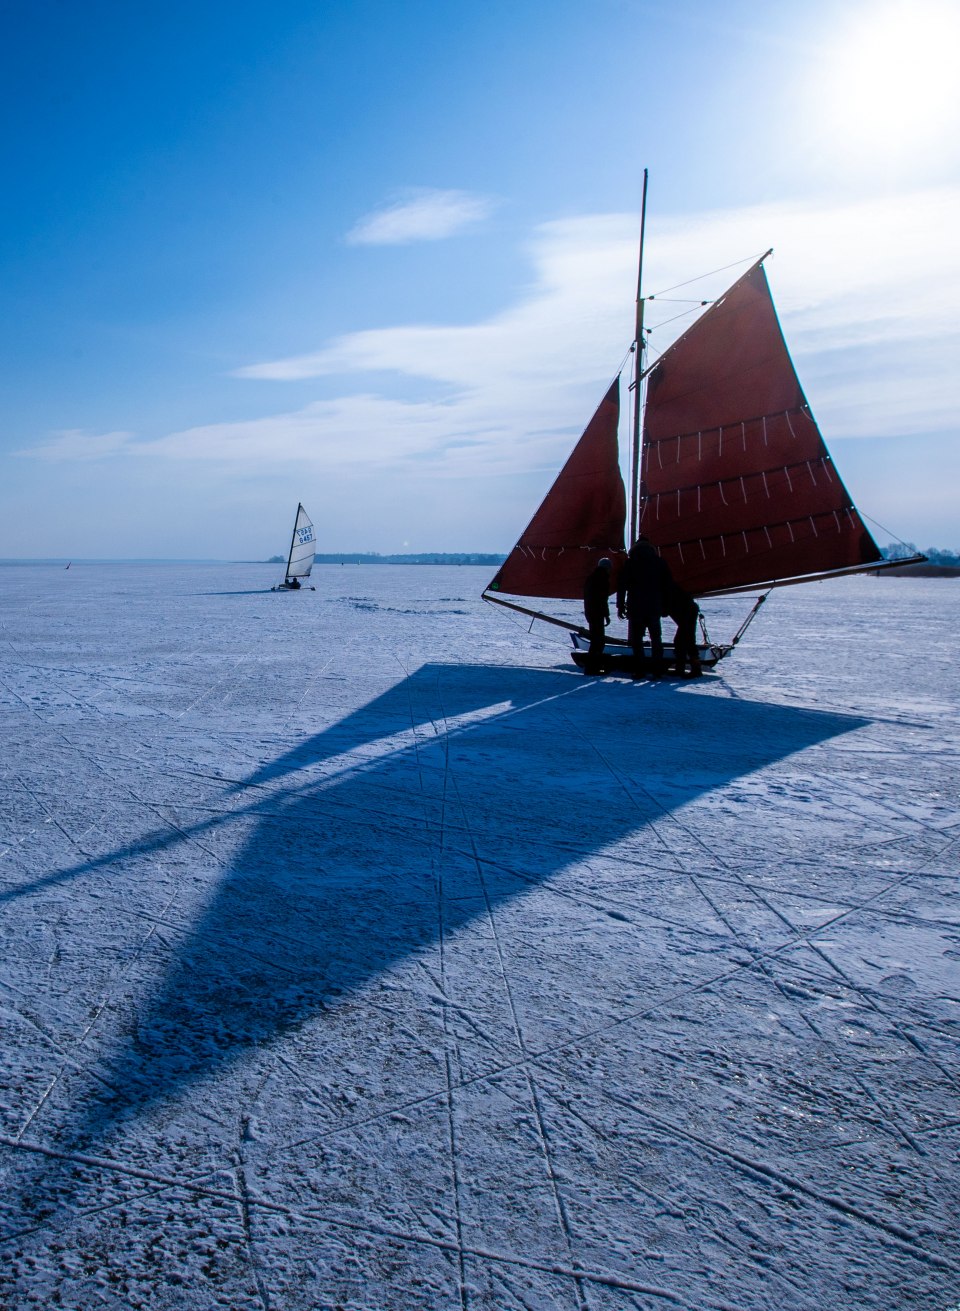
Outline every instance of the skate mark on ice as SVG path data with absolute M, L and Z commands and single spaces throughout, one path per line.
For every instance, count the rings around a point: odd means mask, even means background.
M 114 978 L 112 987 L 94 1008 L 91 1018 L 73 1045 L 73 1052 L 79 1051 L 85 1044 L 102 1017 L 115 1001 L 118 990 L 138 962 L 159 925 L 155 924 L 149 930 L 133 952 L 126 959 L 122 968 Z M 67 1072 L 90 1065 L 90 1061 L 83 1063 L 68 1050 L 60 1066 L 35 1104 L 29 1111 L 14 1140 L 19 1142 L 28 1131 Z M 116 1095 L 122 1095 L 121 1088 L 97 1068 L 93 1073 L 96 1082 Z M 177 895 L 176 891 L 166 903 L 163 913 L 172 905 Z
M 187 706 L 178 712 L 169 714 L 169 717 L 175 720 L 180 720 L 188 713 L 224 684 L 234 681 L 237 676 L 237 672 L 242 664 L 252 658 L 245 653 L 235 661 L 227 674 L 216 679 L 190 702 Z
M 418 726 L 436 727 L 437 713 L 420 713 L 442 693 L 439 718 L 456 729 L 436 732 L 428 750 L 444 752 L 440 850 L 449 854 L 445 787 L 453 790 L 468 834 L 481 824 L 492 845 L 510 840 L 519 819 L 530 832 L 549 829 L 562 814 L 577 852 L 609 849 L 646 822 L 628 798 L 589 816 L 589 827 L 577 826 L 576 775 L 543 774 L 534 750 L 539 734 L 524 732 L 524 717 L 552 718 L 560 701 L 579 705 L 600 737 L 616 732 L 637 750 L 658 750 L 658 733 L 687 750 L 702 731 L 728 738 L 746 725 L 751 748 L 743 754 L 732 751 L 700 787 L 711 791 L 782 756 L 862 726 L 859 718 L 702 697 L 696 713 L 655 726 L 622 720 L 622 699 L 613 687 L 585 697 L 583 685 L 554 674 L 481 666 L 467 668 L 426 666 L 361 709 L 256 770 L 245 784 L 269 784 L 271 791 L 227 816 L 217 815 L 193 825 L 168 825 L 122 847 L 31 884 L 32 891 L 94 872 L 115 876 L 121 862 L 138 862 L 184 843 L 220 863 L 224 874 L 165 975 L 143 1000 L 134 1041 L 119 1040 L 98 1064 L 98 1076 L 127 1094 L 110 1102 L 94 1091 L 64 1131 L 80 1144 L 111 1140 L 125 1119 L 135 1118 L 158 1100 L 175 1099 L 198 1080 L 214 1078 L 241 1057 L 308 1023 L 322 1027 L 327 1006 L 438 943 L 438 904 L 433 880 L 423 882 L 423 829 L 390 836 L 387 845 L 364 813 L 383 787 L 409 796 L 418 787 L 427 807 L 435 806 L 438 770 L 420 755 L 426 743 L 410 729 L 410 703 Z M 454 934 L 482 913 L 496 921 L 496 908 L 531 886 L 491 889 L 474 839 L 472 874 L 445 865 L 443 895 L 445 932 Z M 567 854 L 546 843 L 528 874 L 544 884 L 570 864 Z M 239 821 L 252 826 L 227 862 L 204 838 Z M 333 757 L 345 767 L 335 778 L 304 779 L 304 768 L 322 766 Z M 316 796 L 341 796 L 345 809 L 316 821 Z M 491 771 L 486 759 L 506 747 L 515 777 Z M 514 1066 L 526 1070 L 537 1054 L 520 1052 Z M 486 888 L 483 907 L 473 897 L 478 876 Z M 540 1108 L 544 1152 L 551 1151 Z
M 786 1187 L 839 1214 L 856 1220 L 870 1228 L 883 1233 L 903 1245 L 912 1257 L 922 1263 L 952 1273 L 960 1273 L 960 1265 L 941 1257 L 922 1246 L 922 1236 L 903 1226 L 884 1219 L 840 1197 L 825 1192 L 760 1160 L 713 1141 L 666 1119 L 614 1092 L 607 1088 L 601 1090 L 601 1095 L 653 1124 L 662 1131 L 691 1142 L 717 1156 L 725 1159 L 742 1169 Z M 928 1235 L 942 1245 L 946 1233 L 928 1230 Z
M 459 1043 L 452 1030 L 449 1005 L 442 1009 L 444 1044 L 443 1048 L 446 1091 L 445 1102 L 448 1152 L 457 1254 L 458 1295 L 461 1311 L 467 1311 L 468 1302 L 462 1192 L 463 1188 L 455 1112 L 455 1090 L 462 1075 L 462 1063 Z M 449 991 L 445 919 L 444 875 L 448 797 L 450 777 L 450 745 L 448 735 L 442 738 L 443 768 L 440 801 L 439 850 L 432 863 L 437 897 L 437 942 L 440 966 L 440 992 L 445 999 Z M 411 724 L 416 731 L 416 716 L 412 696 L 408 696 Z M 416 747 L 421 792 L 425 788 L 420 752 Z M 456 1057 L 458 1069 L 455 1077 L 452 1067 L 452 1056 Z M 437 734 L 437 725 L 431 720 L 433 731 Z
M 865 903 L 856 904 L 849 910 L 838 914 L 813 930 L 801 930 L 765 896 L 740 877 L 737 871 L 730 871 L 734 880 L 745 892 L 753 891 L 756 900 L 768 913 L 779 921 L 794 940 L 800 940 L 823 961 L 829 971 L 880 1015 L 880 1008 L 823 952 L 815 937 L 829 926 L 861 914 Z M 802 1024 L 812 1033 L 820 1047 L 831 1055 L 838 1065 L 842 1065 L 844 1054 L 813 1020 L 805 1006 L 799 1005 L 797 995 L 771 970 L 769 959 L 757 958 L 757 967 Z M 899 1107 L 890 1108 L 883 1093 L 854 1068 L 851 1075 L 867 1101 L 873 1104 L 886 1128 L 901 1138 L 911 1150 L 921 1156 L 926 1155 L 925 1150 L 902 1121 Z M 691 875 L 691 880 L 713 911 L 725 924 L 743 949 L 752 955 L 757 951 L 754 944 L 745 938 L 704 886 L 706 881 Z M 884 1019 L 903 1037 L 898 1024 L 884 1014 Z
M 452 778 L 452 785 L 469 840 L 472 858 L 482 893 L 484 905 L 494 944 L 498 969 L 509 1009 L 518 1051 L 524 1059 L 523 1070 L 528 1090 L 529 1104 L 537 1130 L 541 1153 L 569 1261 L 573 1268 L 577 1264 L 573 1254 L 573 1238 L 567 1209 L 557 1176 L 550 1142 L 536 1080 L 528 1058 L 528 1052 L 506 964 L 494 907 L 468 815 L 464 806 L 456 774 Z M 589 1311 L 589 1301 L 583 1283 L 578 1277 L 575 1282 L 578 1304 L 583 1311 Z
M 155 1186 L 148 1195 L 157 1197 L 161 1192 L 190 1193 L 237 1206 L 236 1183 L 228 1168 L 206 1172 L 204 1179 L 225 1175 L 230 1179 L 230 1187 L 214 1187 L 200 1181 L 170 1177 L 144 1170 L 115 1159 L 61 1151 L 37 1144 L 15 1143 L 0 1134 L 0 1146 L 12 1147 L 72 1166 L 79 1166 L 148 1183 Z M 669 1289 L 587 1266 L 570 1266 L 468 1243 L 464 1248 L 465 1257 L 511 1267 L 555 1275 L 571 1280 L 585 1280 L 598 1286 L 658 1298 L 683 1308 L 689 1305 L 683 1297 Z M 249 1193 L 250 1208 L 274 1214 L 301 1225 L 314 1224 L 329 1230 L 388 1238 L 413 1247 L 428 1247 L 456 1256 L 459 1249 L 455 1241 L 428 1234 L 416 1234 L 384 1224 L 354 1221 L 305 1208 L 298 1209 Z M 0 1237 L 0 1243 L 14 1241 L 45 1229 L 46 1225 L 40 1224 Z M 130 1203 L 131 1197 L 127 1197 L 105 1206 L 89 1208 L 79 1214 L 103 1214 Z M 706 1301 L 701 1304 L 704 1309 L 719 1308 L 722 1304 Z
M 654 1203 L 661 1212 L 686 1223 L 688 1216 L 682 1205 L 649 1187 L 631 1170 L 621 1162 L 617 1172 L 618 1183 L 625 1183 L 633 1193 L 642 1194 Z M 595 1139 L 606 1146 L 611 1137 L 579 1109 L 569 1097 L 546 1084 L 544 1092 L 554 1101 L 573 1119 L 583 1126 Z M 749 1249 L 739 1245 L 736 1249 L 738 1261 L 742 1263 L 745 1258 L 755 1267 L 765 1283 L 780 1282 L 786 1285 L 796 1294 L 806 1294 L 798 1282 L 790 1277 L 781 1269 L 772 1266 L 765 1260 L 755 1261 Z M 732 1206 L 722 1203 L 724 1210 L 733 1210 Z
M 264 1264 L 258 1254 L 253 1228 L 253 1214 L 255 1207 L 255 1199 L 250 1190 L 248 1184 L 243 1143 L 249 1124 L 248 1115 L 241 1116 L 239 1138 L 236 1150 L 236 1161 L 233 1175 L 247 1259 L 253 1276 L 263 1311 L 271 1311 L 271 1302 L 265 1276 Z M 258 1095 L 269 1077 L 267 1074 L 262 1082 Z
M 905 1041 L 911 1044 L 928 1059 L 932 1059 L 921 1043 L 890 1015 L 831 959 L 816 940 L 817 935 L 841 920 L 860 914 L 869 905 L 916 875 L 917 871 L 893 880 L 887 886 L 812 930 L 801 930 L 761 891 L 742 877 L 739 870 L 731 869 L 722 856 L 713 852 L 675 811 L 667 814 L 662 802 L 638 784 L 651 802 L 664 810 L 666 821 L 679 827 L 720 865 L 743 891 L 747 892 L 770 915 L 780 922 L 791 939 L 803 938 L 808 946 L 836 976 Z M 853 1076 L 864 1095 L 874 1105 L 888 1127 L 919 1155 L 926 1155 L 925 1149 L 903 1122 L 899 1107 L 890 1109 L 883 1094 L 855 1070 Z M 795 998 L 770 969 L 766 960 L 760 959 L 757 966 L 823 1047 L 839 1059 L 842 1055 L 830 1038 L 823 1033 L 803 1007 L 797 1007 Z M 705 887 L 706 875 L 701 879 L 690 873 L 689 878 L 704 899 L 745 951 L 755 954 L 756 948 L 738 929 Z M 933 1061 L 952 1084 L 956 1077 L 940 1063 Z M 951 839 L 942 850 L 930 856 L 931 861 L 952 845 Z M 595 748 L 612 772 L 616 772 L 599 750 Z

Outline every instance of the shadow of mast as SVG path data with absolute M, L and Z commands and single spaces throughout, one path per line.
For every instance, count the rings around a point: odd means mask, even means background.
M 330 1004 L 431 946 L 478 916 L 627 838 L 644 840 L 643 830 L 668 811 L 786 757 L 865 724 L 854 717 L 700 694 L 695 689 L 573 680 L 553 672 L 494 667 L 427 665 L 365 706 L 228 788 L 228 793 L 257 796 L 229 813 L 174 832 L 162 832 L 20 890 L 18 895 L 93 872 L 108 875 L 121 862 L 143 859 L 214 827 L 251 828 L 211 893 L 206 909 L 170 956 L 153 992 L 138 1005 L 135 1029 L 98 1062 L 99 1086 L 85 1089 L 83 1107 L 59 1136 L 74 1151 L 92 1151 L 123 1122 L 212 1078 L 256 1048 L 321 1017 Z M 56 1190 L 62 1206 L 71 1189 L 62 1182 Z M 491 872 L 480 889 L 480 868 Z M 615 759 L 617 778 L 603 760 Z M 629 779 L 649 786 L 631 790 Z

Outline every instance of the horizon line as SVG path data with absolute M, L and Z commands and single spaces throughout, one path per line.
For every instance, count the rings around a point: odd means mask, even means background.
M 52 565 L 131 564 L 173 564 L 274 565 L 284 563 L 284 559 L 248 559 L 201 557 L 0 557 L 0 565 Z M 494 559 L 502 561 L 508 553 L 503 551 L 462 551 L 380 552 L 351 550 L 339 552 L 323 552 L 315 559 L 314 564 L 333 563 L 351 559 L 381 560 L 402 559 L 417 559 L 429 556 L 447 558 L 482 557 L 481 564 Z

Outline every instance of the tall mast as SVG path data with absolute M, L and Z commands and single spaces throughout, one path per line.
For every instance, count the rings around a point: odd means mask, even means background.
M 299 503 L 295 517 L 288 557 L 285 576 L 285 580 L 290 577 L 290 571 L 292 560 L 292 556 L 296 540 L 296 530 L 299 517 L 303 505 Z
M 641 398 L 643 366 L 644 301 L 642 294 L 642 271 L 648 176 L 648 171 L 645 167 L 643 177 L 640 241 L 638 268 L 635 335 L 634 348 L 635 354 L 632 459 L 629 540 L 631 546 L 635 543 L 639 530 L 639 501 L 641 446 Z

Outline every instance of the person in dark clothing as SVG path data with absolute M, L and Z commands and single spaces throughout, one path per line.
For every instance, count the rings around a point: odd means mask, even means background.
M 602 665 L 605 640 L 605 630 L 610 621 L 609 600 L 612 570 L 611 561 L 603 557 L 586 579 L 584 589 L 584 614 L 587 621 L 590 639 L 590 646 L 584 668 L 584 674 L 595 675 L 604 671 Z
M 648 539 L 642 535 L 631 548 L 625 565 L 620 576 L 617 594 L 617 611 L 620 618 L 626 617 L 628 621 L 628 641 L 633 653 L 634 677 L 641 677 L 646 671 L 644 636 L 649 630 L 651 643 L 651 677 L 658 677 L 663 671 L 663 655 L 661 617 L 664 612 L 664 599 L 667 587 L 673 582 L 669 567 L 660 557 Z
M 301 586 L 299 579 L 296 576 L 287 580 L 287 587 L 292 590 L 298 590 Z
M 675 667 L 678 675 L 683 676 L 689 663 L 691 677 L 698 677 L 702 672 L 697 643 L 697 620 L 700 612 L 697 603 L 691 595 L 671 579 L 670 583 L 665 591 L 664 611 L 677 625 L 674 641 L 675 659 Z

